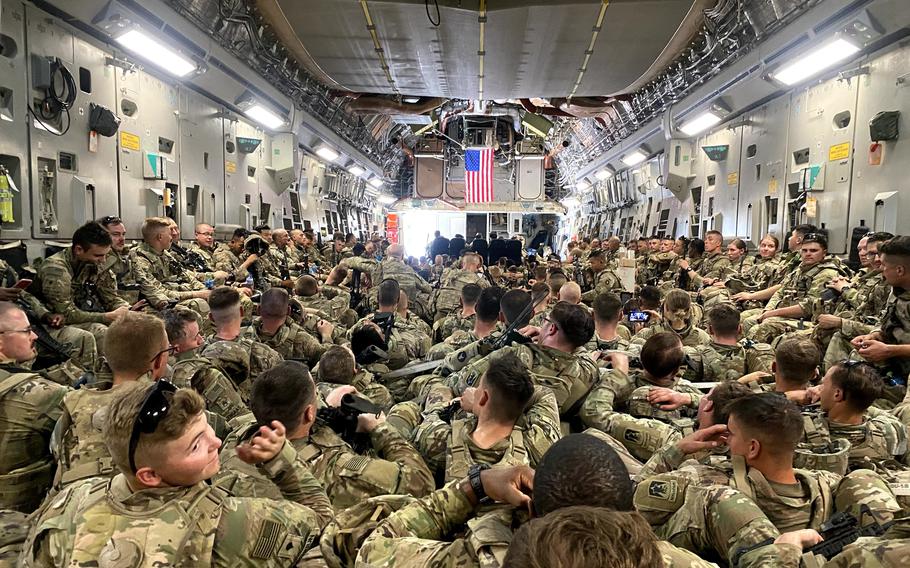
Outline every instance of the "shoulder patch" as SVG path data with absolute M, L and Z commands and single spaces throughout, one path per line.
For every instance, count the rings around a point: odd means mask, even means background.
M 464 363 L 467 358 L 467 353 L 464 351 L 460 351 L 457 356 L 457 358 L 460 363 Z
M 272 520 L 264 520 L 260 529 L 250 555 L 251 559 L 268 559 L 272 557 L 276 547 L 284 530 L 280 523 Z

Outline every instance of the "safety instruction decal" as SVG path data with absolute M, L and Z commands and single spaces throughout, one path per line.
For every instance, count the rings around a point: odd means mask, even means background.
M 140 136 L 124 131 L 120 131 L 120 145 L 122 149 L 137 151 L 141 150 L 140 149 Z
M 851 145 L 849 142 L 839 144 L 830 146 L 829 151 L 829 161 L 837 161 L 847 159 L 849 158 Z

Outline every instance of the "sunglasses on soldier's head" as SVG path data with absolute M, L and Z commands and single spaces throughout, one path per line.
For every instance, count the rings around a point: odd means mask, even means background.
M 100 219 L 100 223 L 105 226 L 120 224 L 123 222 L 118 216 L 105 216 Z
M 129 464 L 134 474 L 137 470 L 135 463 L 135 453 L 141 434 L 149 434 L 154 433 L 160 423 L 167 415 L 170 409 L 170 397 L 178 388 L 167 380 L 158 380 L 148 391 L 134 422 L 129 443 Z

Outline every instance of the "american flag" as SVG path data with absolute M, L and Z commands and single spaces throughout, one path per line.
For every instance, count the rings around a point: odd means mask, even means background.
M 489 147 L 483 148 L 470 148 L 465 150 L 465 203 L 484 203 L 493 201 L 493 149 Z

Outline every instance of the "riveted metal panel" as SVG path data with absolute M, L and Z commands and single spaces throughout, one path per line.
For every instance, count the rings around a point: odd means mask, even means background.
M 19 191 L 13 195 L 13 222 L 2 222 L 2 238 L 7 239 L 25 239 L 31 237 L 29 165 L 28 144 L 28 121 L 26 102 L 28 85 L 26 64 L 28 52 L 25 39 L 25 9 L 20 2 L 3 2 L 0 7 L 0 32 L 16 45 L 16 52 L 7 51 L 0 58 L 0 92 L 4 105 L 0 119 L 0 163 L 6 167 Z
M 180 164 L 181 212 L 181 228 L 187 230 L 199 223 L 216 224 L 225 222 L 224 198 L 223 122 L 221 115 L 223 108 L 204 97 L 185 88 L 181 88 L 178 93 L 180 109 L 179 121 L 180 129 L 179 158 Z

